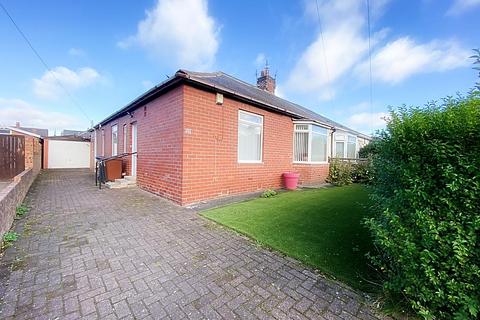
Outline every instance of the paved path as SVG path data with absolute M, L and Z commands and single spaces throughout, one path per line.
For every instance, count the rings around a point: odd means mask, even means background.
M 191 210 L 179 207 L 167 201 L 137 189 L 98 190 L 93 185 L 92 176 L 86 171 L 44 171 L 34 184 L 26 200 L 32 208 L 31 212 L 16 224 L 15 230 L 22 235 L 19 241 L 5 252 L 0 265 L 0 318 L 31 319 L 94 319 L 124 318 L 129 319 L 180 319 L 185 318 L 200 319 L 372 319 L 376 318 L 356 293 L 331 281 L 318 276 L 294 261 L 255 246 L 252 242 L 207 221 Z

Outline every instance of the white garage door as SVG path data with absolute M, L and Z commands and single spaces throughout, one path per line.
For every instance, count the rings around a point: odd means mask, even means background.
M 90 142 L 76 141 L 48 140 L 48 168 L 54 169 L 55 168 L 90 168 Z

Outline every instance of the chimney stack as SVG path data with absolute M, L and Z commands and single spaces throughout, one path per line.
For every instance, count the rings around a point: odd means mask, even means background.
M 17 121 L 15 126 L 17 127 L 15 128 L 20 128 L 20 122 Z
M 276 82 L 276 78 L 270 76 L 269 66 L 267 61 L 265 67 L 261 72 L 260 77 L 257 78 L 257 87 L 263 90 L 270 92 L 271 94 L 275 94 Z

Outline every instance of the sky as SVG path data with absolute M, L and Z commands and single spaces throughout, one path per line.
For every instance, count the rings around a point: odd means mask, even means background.
M 223 1 L 219 0 L 55 1 L 0 0 L 3 5 L 50 69 L 46 70 L 4 12 L 0 8 L 0 125 L 14 125 L 17 120 L 24 126 L 48 128 L 51 134 L 59 133 L 61 129 L 86 129 L 93 123 L 97 123 L 180 69 L 199 71 L 222 71 L 252 84 L 256 83 L 255 74 L 268 63 L 277 80 L 276 94 L 359 131 L 369 134 L 384 126 L 389 107 L 397 107 L 404 104 L 421 106 L 430 101 L 468 91 L 476 81 L 477 74 L 472 68 L 472 49 L 480 47 L 478 32 L 480 28 L 480 0 L 424 0 L 412 1 L 390 0 L 301 0 L 297 1 L 261 0 Z

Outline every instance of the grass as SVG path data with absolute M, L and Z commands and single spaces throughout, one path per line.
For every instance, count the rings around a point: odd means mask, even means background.
M 363 218 L 367 216 L 368 194 L 367 189 L 360 185 L 302 191 L 286 192 L 270 198 L 260 198 L 202 212 L 202 215 L 252 238 L 261 244 L 276 249 L 358 289 L 368 292 L 377 291 L 370 281 L 374 279 L 375 274 L 368 264 L 365 254 L 372 249 L 372 243 L 368 231 L 362 224 Z

